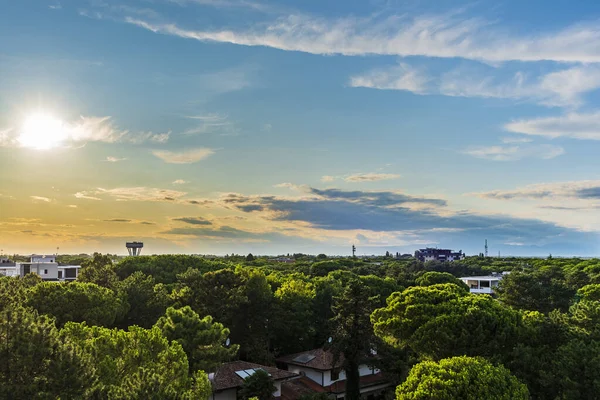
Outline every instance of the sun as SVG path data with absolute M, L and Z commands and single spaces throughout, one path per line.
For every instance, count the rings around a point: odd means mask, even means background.
M 24 122 L 18 139 L 19 143 L 25 147 L 37 149 L 50 149 L 62 145 L 60 144 L 68 138 L 67 128 L 62 121 L 47 113 L 35 113 L 27 117 Z

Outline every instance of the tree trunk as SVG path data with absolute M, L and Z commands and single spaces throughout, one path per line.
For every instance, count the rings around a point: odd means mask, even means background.
M 360 400 L 360 382 L 359 367 L 356 362 L 348 362 L 347 368 L 345 369 L 346 375 L 346 391 L 345 400 Z

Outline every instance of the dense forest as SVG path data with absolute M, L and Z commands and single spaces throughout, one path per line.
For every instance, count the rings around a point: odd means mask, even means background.
M 473 257 L 452 264 L 383 257 L 369 260 L 295 254 L 293 263 L 282 263 L 251 255 L 209 259 L 197 256 L 171 255 L 129 257 L 113 262 L 113 256 L 96 254 L 91 258 L 71 257 L 83 264 L 78 280 L 70 283 L 44 282 L 34 275 L 0 278 L 0 399 L 207 399 L 211 390 L 207 374 L 233 358 L 271 366 L 279 356 L 325 346 L 344 356 L 349 400 L 359 397 L 353 390 L 353 370 L 376 348 L 378 357 L 368 357 L 395 385 L 388 398 L 407 399 L 600 399 L 600 259 L 508 259 Z M 489 274 L 508 270 L 494 296 L 473 294 L 457 277 Z M 245 397 L 268 397 L 250 392 Z

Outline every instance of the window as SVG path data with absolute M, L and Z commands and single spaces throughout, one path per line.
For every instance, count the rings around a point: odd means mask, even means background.
M 46 269 L 44 269 L 44 275 L 47 275 L 48 274 L 48 270 Z
M 331 380 L 334 381 L 339 379 L 339 374 L 340 370 L 336 368 L 331 371 Z

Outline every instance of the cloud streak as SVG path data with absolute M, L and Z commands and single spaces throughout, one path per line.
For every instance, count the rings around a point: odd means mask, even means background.
M 600 140 L 600 112 L 587 114 L 575 113 L 569 113 L 565 115 L 556 117 L 547 117 L 517 120 L 509 123 L 504 126 L 506 130 L 511 132 L 534 136 L 540 136 L 552 139 L 561 137 L 584 140 Z
M 210 41 L 249 46 L 264 46 L 287 51 L 296 51 L 317 54 L 339 54 L 349 56 L 357 56 L 373 54 L 381 55 L 438 57 L 443 58 L 461 58 L 488 62 L 521 61 L 600 62 L 600 54 L 597 50 L 600 43 L 600 32 L 594 23 L 571 25 L 557 31 L 518 36 L 499 29 L 490 22 L 480 18 L 469 18 L 459 11 L 440 15 L 403 16 L 397 15 L 372 16 L 366 18 L 348 17 L 329 19 L 299 14 L 283 17 L 248 30 L 199 30 L 185 28 L 173 23 L 155 23 L 135 18 L 125 17 L 126 22 L 154 32 L 202 41 Z
M 176 164 L 189 164 L 198 162 L 214 154 L 214 150 L 207 148 L 197 148 L 194 149 L 178 152 L 163 150 L 156 150 L 152 151 L 152 154 L 167 163 Z
M 495 161 L 517 161 L 525 158 L 552 159 L 565 153 L 563 147 L 548 144 L 534 145 L 518 145 L 513 144 L 509 145 L 479 146 L 472 146 L 466 149 L 463 153 L 477 158 Z

